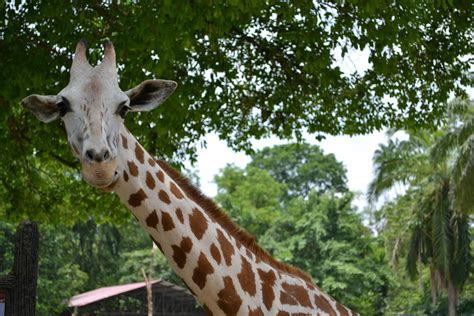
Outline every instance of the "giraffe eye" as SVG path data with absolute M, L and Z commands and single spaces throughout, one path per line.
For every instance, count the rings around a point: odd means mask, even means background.
M 126 114 L 131 110 L 131 108 L 125 104 L 122 104 L 119 108 L 118 112 L 116 113 L 123 119 L 125 119 Z
M 56 108 L 58 109 L 60 117 L 62 117 L 67 113 L 71 111 L 70 108 L 68 100 L 64 98 L 62 98 L 62 100 L 56 104 Z

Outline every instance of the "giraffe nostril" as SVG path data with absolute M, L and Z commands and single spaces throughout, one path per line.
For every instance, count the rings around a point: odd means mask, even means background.
M 87 159 L 90 161 L 94 160 L 94 151 L 92 150 L 87 150 L 85 154 Z
M 110 152 L 107 150 L 106 149 L 103 155 L 103 160 L 108 160 L 110 157 Z
M 109 160 L 111 156 L 109 150 L 105 149 L 99 152 L 98 152 L 93 149 L 90 149 L 85 152 L 85 157 L 88 161 L 93 162 L 93 161 L 101 163 L 99 162 L 101 162 Z

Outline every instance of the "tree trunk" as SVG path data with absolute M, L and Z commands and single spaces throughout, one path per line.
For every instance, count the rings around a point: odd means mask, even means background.
M 430 266 L 430 282 L 431 290 L 432 306 L 434 309 L 437 304 L 437 300 L 438 284 L 438 279 L 437 274 L 435 269 L 431 264 Z
M 4 277 L 0 278 L 0 287 L 7 289 L 5 309 L 5 315 L 10 316 L 30 316 L 35 315 L 37 278 L 38 262 L 38 251 L 39 237 L 37 224 L 33 222 L 29 222 L 25 221 L 19 225 L 17 229 L 14 253 L 14 260 L 12 269 L 10 274 Z
M 421 257 L 421 253 L 419 251 L 418 256 L 418 266 L 417 264 L 418 270 L 418 277 L 419 275 L 418 282 L 418 287 L 421 293 L 423 293 L 424 289 L 423 284 L 423 266 Z
M 449 280 L 448 283 L 448 315 L 451 316 L 455 316 L 456 314 L 456 309 L 458 297 L 458 291 L 454 284 L 453 284 L 452 280 Z

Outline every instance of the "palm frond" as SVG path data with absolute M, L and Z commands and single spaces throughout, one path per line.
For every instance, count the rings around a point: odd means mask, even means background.
M 474 118 L 469 118 L 464 121 L 462 125 L 458 129 L 458 137 L 457 142 L 460 146 L 461 145 L 466 142 L 469 138 L 471 136 L 474 134 Z
M 451 225 L 453 228 L 453 247 L 451 265 L 450 269 L 451 273 L 451 279 L 457 287 L 462 287 L 468 278 L 470 273 L 470 264 L 471 260 L 470 255 L 470 246 L 471 242 L 469 236 L 469 223 L 467 215 L 463 214 L 455 214 L 451 220 Z
M 418 202 L 414 209 L 415 218 L 410 227 L 411 232 L 409 241 L 405 268 L 412 280 L 416 279 L 418 273 L 417 264 L 428 264 L 432 256 L 432 246 L 430 230 L 431 226 L 429 221 L 432 207 L 431 206 L 432 203 L 430 199 L 424 198 L 422 192 L 416 192 Z
M 466 98 L 454 98 L 453 100 L 448 103 L 448 118 L 454 119 L 458 119 L 459 116 L 464 116 L 469 113 L 473 111 L 474 107 L 473 106 L 473 102 L 470 100 Z
M 422 235 L 422 231 L 419 226 L 415 226 L 410 237 L 407 255 L 406 264 L 406 270 L 409 276 L 412 280 L 416 279 L 418 275 L 418 270 L 417 268 L 421 251 L 422 240 L 423 236 Z
M 448 131 L 443 135 L 436 140 L 434 145 L 430 150 L 430 157 L 434 163 L 438 163 L 443 161 L 449 156 L 450 152 L 457 148 L 458 144 L 458 131 Z
M 392 188 L 398 183 L 407 184 L 413 179 L 414 171 L 419 169 L 419 165 L 427 161 L 423 157 L 423 149 L 415 142 L 409 140 L 405 141 L 394 140 L 390 139 L 387 145 L 380 144 L 378 149 L 374 153 L 373 159 L 374 171 L 374 178 L 369 184 L 367 192 L 367 198 L 369 202 L 374 202 L 384 193 Z
M 455 210 L 458 212 L 469 214 L 474 212 L 474 134 L 469 137 L 469 139 L 461 146 L 460 151 L 454 163 L 453 170 L 453 179 L 452 198 Z
M 450 220 L 450 214 L 449 210 L 450 204 L 448 198 L 448 187 L 444 186 L 438 190 L 437 194 L 433 196 L 434 200 L 434 210 L 432 220 L 432 231 L 433 253 L 433 264 L 445 275 L 449 275 L 449 266 L 451 250 L 451 246 L 450 241 L 451 237 Z

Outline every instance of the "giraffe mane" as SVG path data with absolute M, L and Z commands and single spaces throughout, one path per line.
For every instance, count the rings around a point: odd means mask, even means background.
M 219 224 L 232 236 L 251 251 L 256 257 L 280 271 L 300 278 L 308 282 L 312 285 L 314 284 L 310 275 L 296 267 L 290 265 L 279 261 L 274 258 L 256 242 L 256 238 L 249 233 L 244 229 L 235 224 L 229 216 L 211 199 L 202 193 L 200 189 L 191 184 L 188 179 L 184 177 L 176 170 L 163 160 L 156 160 L 159 165 L 180 187 L 186 194 L 191 199 L 201 207 L 215 222 Z

